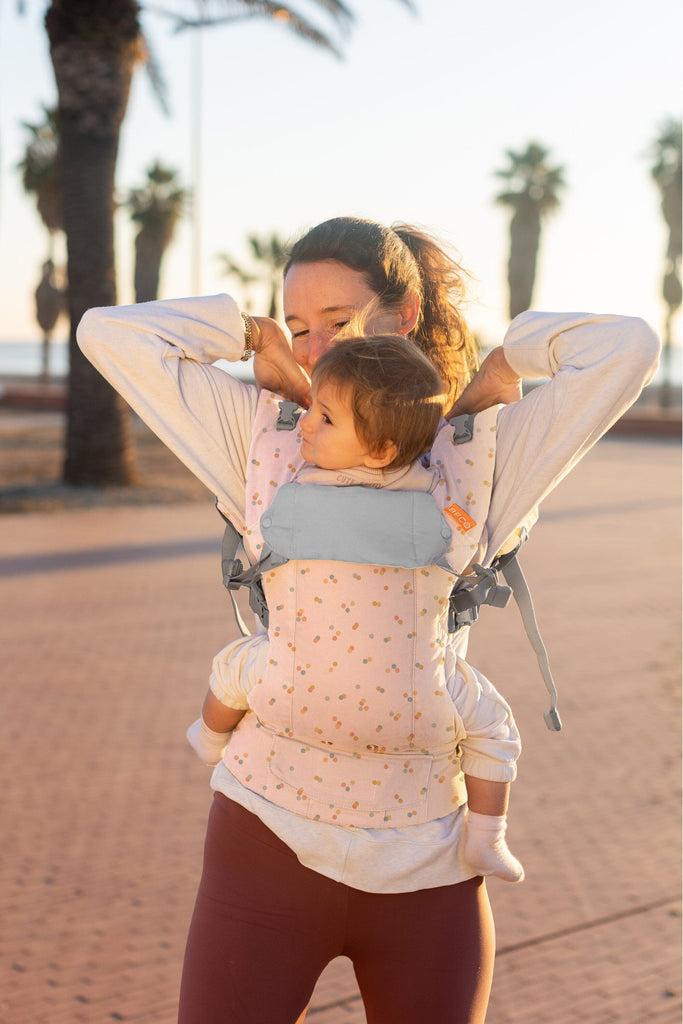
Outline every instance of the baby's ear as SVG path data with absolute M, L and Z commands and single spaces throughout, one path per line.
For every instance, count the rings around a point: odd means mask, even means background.
M 368 468 L 380 469 L 389 465 L 396 457 L 398 453 L 398 449 L 396 445 L 393 441 L 388 440 L 379 451 L 365 456 L 364 463 Z

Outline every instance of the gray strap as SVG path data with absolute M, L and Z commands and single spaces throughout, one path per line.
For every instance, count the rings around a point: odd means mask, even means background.
M 268 628 L 268 610 L 261 582 L 263 571 L 283 564 L 288 560 L 265 548 L 263 556 L 256 564 L 245 569 L 240 559 L 235 557 L 242 538 L 234 524 L 221 513 L 226 525 L 222 539 L 221 562 L 223 583 L 229 593 L 238 627 L 243 636 L 249 636 L 252 632 L 245 624 L 236 602 L 235 593 L 242 586 L 249 588 L 249 603 L 252 610 L 257 614 L 264 626 Z
M 533 603 L 527 583 L 517 558 L 513 557 L 505 562 L 501 567 L 501 572 L 511 588 L 521 614 L 526 633 L 535 652 L 544 681 L 551 698 L 551 706 L 544 714 L 546 725 L 551 731 L 561 731 L 562 725 L 557 708 L 557 692 L 551 671 L 547 652 L 538 628 Z
M 235 590 L 229 587 L 228 592 L 232 604 L 236 622 L 242 636 L 246 637 L 252 634 L 246 625 L 242 617 L 238 607 L 235 595 Z
M 477 620 L 481 604 L 502 608 L 506 607 L 512 595 L 511 588 L 500 584 L 497 568 L 473 564 L 466 575 L 459 575 L 458 579 L 465 585 L 452 590 L 449 600 L 448 632 L 454 634 L 466 627 L 471 627 Z
M 235 597 L 235 587 L 230 585 L 235 575 L 242 572 L 242 564 L 240 560 L 235 558 L 236 553 L 241 540 L 241 536 L 234 525 L 227 517 L 223 516 L 226 525 L 224 531 L 221 548 L 221 563 L 223 584 L 227 588 L 231 600 L 236 621 L 242 635 L 247 637 L 250 633 L 240 613 Z

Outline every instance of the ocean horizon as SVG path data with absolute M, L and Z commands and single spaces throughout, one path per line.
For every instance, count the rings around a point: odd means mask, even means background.
M 0 340 L 0 377 L 40 377 L 42 370 L 42 342 L 27 340 Z M 67 339 L 51 339 L 49 349 L 48 369 L 50 377 L 61 378 L 68 376 L 69 366 L 69 344 Z M 232 363 L 230 372 L 235 376 L 247 380 L 252 380 L 252 369 L 250 363 Z M 218 365 L 229 366 L 219 361 Z
M 42 366 L 42 342 L 27 340 L 0 340 L 0 376 L 13 377 L 40 377 Z M 67 339 L 54 339 L 50 341 L 49 356 L 49 375 L 58 378 L 67 376 L 69 365 L 69 345 Z M 671 384 L 680 385 L 683 379 L 683 355 L 680 346 L 675 346 L 672 351 L 671 368 Z M 251 364 L 232 363 L 229 371 L 242 379 L 252 379 Z M 654 377 L 654 383 L 661 382 L 661 365 Z M 227 370 L 229 364 L 224 364 Z

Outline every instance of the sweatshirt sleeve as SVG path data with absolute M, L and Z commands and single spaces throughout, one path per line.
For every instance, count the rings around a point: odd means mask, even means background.
M 512 782 L 517 774 L 516 762 L 521 752 L 521 740 L 510 707 L 488 679 L 462 659 L 458 658 L 455 671 L 448 681 L 448 691 L 462 721 L 464 733 L 459 740 L 462 753 L 461 766 L 464 773 L 484 780 L 500 782 Z
M 221 703 L 236 710 L 249 710 L 248 696 L 251 690 L 261 681 L 269 656 L 269 645 L 267 635 L 260 633 L 247 637 L 240 637 L 220 651 L 213 660 L 209 684 L 211 690 Z
M 181 461 L 217 496 L 220 505 L 241 533 L 244 528 L 244 499 L 247 459 L 258 394 L 257 389 L 236 379 L 212 363 L 220 359 L 236 362 L 244 350 L 244 328 L 236 302 L 226 294 L 216 296 L 151 302 L 129 306 L 94 308 L 85 313 L 78 328 L 78 344 L 88 359 Z
M 588 314 L 554 314 L 527 312 L 515 317 L 502 344 L 507 362 L 524 380 L 548 379 L 518 401 L 502 408 L 499 415 L 493 492 L 488 520 L 488 562 L 529 513 L 561 480 L 636 399 L 645 385 L 651 380 L 657 365 L 661 343 L 646 322 L 638 318 Z

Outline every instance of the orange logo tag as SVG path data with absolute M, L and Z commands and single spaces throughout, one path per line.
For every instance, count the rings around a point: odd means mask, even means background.
M 454 503 L 444 509 L 445 513 L 454 520 L 460 530 L 465 533 L 478 524 L 461 508 Z

